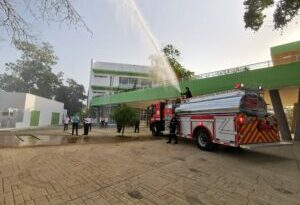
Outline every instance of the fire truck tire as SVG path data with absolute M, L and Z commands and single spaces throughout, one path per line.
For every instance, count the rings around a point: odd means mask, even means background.
M 151 125 L 151 131 L 153 136 L 159 136 L 160 134 L 160 132 L 158 126 L 156 124 L 152 124 L 154 125 Z
M 197 143 L 198 147 L 202 150 L 208 151 L 212 151 L 214 148 L 214 144 L 212 142 L 208 132 L 204 129 L 200 129 L 196 131 L 195 136 Z

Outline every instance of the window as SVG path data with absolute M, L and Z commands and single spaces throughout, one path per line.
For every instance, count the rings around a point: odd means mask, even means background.
M 129 78 L 125 77 L 119 77 L 119 84 L 128 84 L 129 82 Z
M 94 75 L 95 78 L 107 78 L 109 76 L 98 75 Z
M 151 87 L 152 81 L 147 79 L 141 79 L 141 87 Z
M 92 92 L 95 94 L 101 94 L 103 95 L 107 92 L 96 91 Z
M 9 112 L 2 112 L 2 116 L 9 116 Z
M 137 78 L 120 77 L 119 80 L 120 87 L 121 86 L 131 86 L 131 87 L 137 84 L 138 80 Z

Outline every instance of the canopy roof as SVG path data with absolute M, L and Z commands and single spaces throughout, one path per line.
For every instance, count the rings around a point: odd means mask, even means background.
M 283 65 L 253 70 L 252 70 L 220 76 L 208 78 L 180 82 L 180 87 L 183 91 L 185 87 L 189 87 L 192 92 L 193 96 L 197 96 L 234 89 L 233 88 L 235 84 L 241 82 L 247 87 L 259 86 L 260 85 L 267 89 L 277 89 L 294 86 L 299 88 L 300 84 L 300 62 Z M 112 104 L 118 104 L 123 103 L 132 104 L 137 107 L 144 107 L 148 106 L 155 101 L 178 98 L 180 94 L 173 86 L 161 86 L 153 88 L 144 89 L 116 94 L 110 96 L 94 97 L 91 103 L 91 106 L 98 106 Z

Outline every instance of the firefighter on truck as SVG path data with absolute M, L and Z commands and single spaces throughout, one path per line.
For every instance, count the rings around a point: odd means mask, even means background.
M 197 144 L 200 149 L 209 151 L 213 149 L 216 145 L 220 145 L 236 147 L 245 147 L 249 145 L 268 144 L 276 144 L 280 143 L 280 137 L 276 118 L 271 114 L 267 112 L 267 106 L 261 95 L 262 91 L 261 86 L 257 90 L 243 88 L 243 84 L 237 84 L 234 90 L 227 91 L 227 92 L 198 97 L 194 97 L 182 103 L 176 104 L 171 101 L 169 103 L 161 102 L 151 105 L 151 110 L 150 127 L 151 131 L 154 136 L 170 133 L 170 120 L 174 117 L 176 112 L 178 122 L 177 125 L 176 134 L 178 137 L 192 139 L 196 140 Z

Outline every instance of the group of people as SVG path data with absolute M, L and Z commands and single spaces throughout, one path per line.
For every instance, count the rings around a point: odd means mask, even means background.
M 75 131 L 77 136 L 78 134 L 78 129 L 80 121 L 79 115 L 75 114 L 75 115 L 71 117 L 67 116 L 64 119 L 64 131 L 68 130 L 68 126 L 71 121 L 72 125 L 72 135 L 74 135 L 74 131 Z M 166 143 L 171 143 L 173 138 L 175 140 L 175 144 L 178 144 L 178 138 L 177 140 L 176 130 L 178 126 L 178 116 L 175 114 L 173 118 L 171 119 L 169 127 L 170 129 L 169 139 Z M 92 125 L 92 120 L 91 116 L 89 116 L 83 119 L 84 130 L 84 134 L 82 135 L 88 135 L 88 132 L 91 131 Z M 185 96 L 186 101 L 189 101 L 189 98 L 192 98 L 192 94 L 189 88 L 190 87 L 186 87 L 186 92 L 180 94 Z M 135 122 L 134 131 L 135 133 L 139 133 L 140 120 L 138 118 Z M 107 126 L 108 120 L 108 118 L 101 118 L 100 120 L 102 127 Z M 121 132 L 122 127 L 121 126 L 117 124 L 117 128 L 118 132 Z
M 100 121 L 101 127 L 107 127 L 108 123 L 108 117 L 100 117 Z
M 74 131 L 78 137 L 78 130 L 80 121 L 80 117 L 76 114 L 70 118 L 71 117 L 67 116 L 64 119 L 64 131 L 67 131 L 68 129 L 69 123 L 73 124 L 72 125 L 72 135 L 74 135 Z M 84 117 L 83 122 L 84 134 L 82 135 L 88 135 L 88 132 L 91 131 L 92 125 L 92 120 L 91 116 L 89 116 L 85 118 Z

